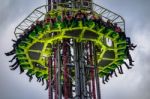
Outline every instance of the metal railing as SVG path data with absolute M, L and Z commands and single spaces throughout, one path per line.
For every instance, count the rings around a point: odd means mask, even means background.
M 32 11 L 20 24 L 16 27 L 14 33 L 17 39 L 18 39 L 20 34 L 24 34 L 23 33 L 25 29 L 30 29 L 32 24 L 36 24 L 34 23 L 38 20 L 41 21 L 39 20 L 44 20 L 45 16 L 46 15 L 48 11 L 48 7 L 49 7 L 48 5 L 45 5 L 41 6 Z M 121 28 L 124 33 L 125 31 L 125 20 L 119 15 L 105 8 L 94 3 L 89 3 L 89 6 L 92 7 L 92 11 L 95 12 L 97 13 L 95 14 L 102 16 L 103 20 L 106 21 L 109 19 L 112 23 L 117 23 L 120 28 Z M 89 9 L 86 7 L 81 7 L 83 8 L 79 7 L 79 8 L 75 5 L 78 3 L 74 2 L 70 2 L 68 3 L 62 3 L 52 4 L 51 7 L 53 11 L 57 10 L 61 11 L 62 9 L 62 11 L 66 10 L 75 12 L 76 11 L 80 10 L 87 11 L 91 11 L 91 9 Z

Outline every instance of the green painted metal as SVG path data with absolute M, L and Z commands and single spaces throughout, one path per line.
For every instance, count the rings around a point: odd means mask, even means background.
M 113 71 L 119 66 L 123 64 L 123 60 L 126 59 L 125 48 L 126 50 L 126 45 L 127 43 L 125 39 L 121 39 L 121 38 L 118 33 L 117 33 L 111 29 L 109 29 L 103 26 L 98 26 L 92 21 L 86 21 L 85 25 L 82 24 L 82 21 L 77 22 L 79 23 L 72 22 L 72 24 L 68 27 L 65 22 L 58 21 L 52 26 L 49 24 L 45 24 L 43 28 L 36 26 L 36 28 L 30 33 L 28 37 L 23 39 L 18 45 L 16 49 L 16 54 L 19 61 L 21 67 L 25 70 L 27 70 L 29 75 L 35 75 L 38 77 L 44 77 L 47 81 L 48 77 L 48 68 L 47 66 L 48 62 L 46 58 L 44 57 L 48 57 L 52 55 L 52 50 L 49 46 L 61 41 L 66 38 L 70 38 L 74 39 L 78 42 L 85 42 L 90 41 L 94 42 L 95 46 L 98 50 L 99 48 L 97 55 L 98 67 L 98 71 L 99 77 L 102 77 Z M 106 39 L 109 39 L 112 43 L 111 47 L 106 43 Z M 54 36 L 50 36 L 51 32 L 56 34 Z M 48 12 L 49 13 L 57 12 L 57 10 Z M 40 66 L 38 67 L 34 64 L 39 64 Z M 35 32 L 35 29 L 38 30 L 38 33 Z M 58 10 L 58 12 L 61 12 L 61 11 Z M 38 46 L 38 48 L 35 47 Z

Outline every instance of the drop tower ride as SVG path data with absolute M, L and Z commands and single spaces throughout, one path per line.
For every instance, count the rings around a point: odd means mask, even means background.
M 91 0 L 48 0 L 48 5 L 44 5 L 37 8 L 22 21 L 15 29 L 14 33 L 17 39 L 13 41 L 13 50 L 5 54 L 8 56 L 14 55 L 11 61 L 16 60 L 14 64 L 10 66 L 12 71 L 19 68 L 21 73 L 26 72 L 26 74 L 29 78 L 30 82 L 34 76 L 36 77 L 38 82 L 42 82 L 43 86 L 45 82 L 49 93 L 49 99 L 101 99 L 100 82 L 100 78 L 102 78 L 102 82 L 105 83 L 113 76 L 117 76 L 116 70 L 119 74 L 123 74 L 122 65 L 125 65 L 129 70 L 133 65 L 133 61 L 129 50 L 133 50 L 136 46 L 132 44 L 129 37 L 126 37 L 125 30 L 125 22 L 123 18 L 119 15 L 107 9 L 96 4 Z M 129 66 L 128 64 L 126 60 L 129 60 Z

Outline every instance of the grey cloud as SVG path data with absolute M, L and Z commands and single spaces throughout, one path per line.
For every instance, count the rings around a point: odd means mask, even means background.
M 48 98 L 47 93 L 48 92 L 44 90 L 45 86 L 40 86 L 42 85 L 38 83 L 37 84 L 36 79 L 30 83 L 29 84 L 28 79 L 25 73 L 21 75 L 19 75 L 19 70 L 17 71 L 10 71 L 9 67 L 10 63 L 8 62 L 11 58 L 12 57 L 7 57 L 3 54 L 6 52 L 12 49 L 12 44 L 11 39 L 15 37 L 14 36 L 13 34 L 15 26 L 16 26 L 33 10 L 37 7 L 42 5 L 46 3 L 42 0 L 39 0 L 38 2 L 35 0 L 0 0 L 0 35 L 1 33 L 0 40 L 0 64 L 1 62 L 0 69 L 0 99 L 44 99 Z
M 130 36 L 133 42 L 137 44 L 138 46 L 134 52 L 132 52 L 133 57 L 135 61 L 135 68 L 134 66 L 132 70 L 125 71 L 124 73 L 126 74 L 122 75 L 121 75 L 117 78 L 113 78 L 108 84 L 104 85 L 102 85 L 102 99 L 149 99 L 150 97 L 150 93 L 149 95 L 150 89 L 149 85 L 150 81 L 150 76 L 149 78 L 150 72 L 150 55 L 149 51 L 150 51 L 149 41 L 150 34 L 149 36 L 150 26 L 150 20 L 149 22 L 150 12 L 149 14 L 150 6 L 149 8 L 150 1 L 148 0 L 103 0 L 99 1 L 97 0 L 97 3 L 98 1 L 100 5 L 104 6 L 109 9 L 119 14 L 125 18 L 126 22 L 126 30 L 127 36 Z

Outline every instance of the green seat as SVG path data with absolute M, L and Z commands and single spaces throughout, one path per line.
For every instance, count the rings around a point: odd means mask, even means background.
M 29 35 L 29 37 L 34 38 L 37 34 L 34 29 Z
M 44 74 L 43 77 L 43 78 L 48 80 L 48 74 Z
M 60 22 L 55 22 L 53 27 L 59 29 L 64 28 L 65 27 L 64 23 Z
M 120 48 L 126 48 L 126 44 L 122 43 L 124 44 L 117 44 L 117 47 Z
M 20 67 L 21 67 L 25 70 L 27 70 L 31 68 L 29 64 L 21 64 Z
M 108 74 L 106 73 L 102 71 L 103 72 L 100 72 L 98 73 L 99 77 L 103 77 Z
M 122 55 L 118 55 L 116 56 L 120 59 L 125 59 L 126 58 L 126 54 L 120 54 Z
M 117 44 L 118 43 L 126 42 L 126 40 L 122 38 L 118 37 L 116 40 Z
M 51 26 L 50 23 L 46 23 L 43 27 L 43 31 L 49 30 Z
M 86 22 L 86 26 L 90 28 L 94 28 L 95 26 L 95 22 L 94 22 L 91 20 L 90 20 Z
M 31 76 L 35 74 L 36 73 L 34 69 L 29 68 L 27 72 L 27 74 L 31 75 Z
M 26 54 L 19 54 L 18 53 L 17 58 L 21 59 L 24 58 L 25 59 L 26 58 Z
M 107 35 L 112 38 L 114 39 L 115 38 L 118 36 L 117 33 L 110 29 L 108 29 L 108 34 Z
M 28 37 L 24 39 L 24 42 L 31 43 L 33 42 L 33 39 L 30 38 Z
M 35 30 L 37 31 L 37 35 L 38 34 L 43 31 L 43 28 L 37 25 L 35 28 Z
M 96 30 L 100 33 L 104 33 L 105 31 L 105 27 L 103 25 L 100 29 L 99 27 L 99 30 Z
M 19 47 L 24 48 L 26 48 L 28 44 L 21 42 L 19 45 Z
M 111 63 L 110 68 L 115 69 L 118 67 L 116 64 L 112 64 Z
M 73 28 L 77 26 L 78 25 L 76 21 L 74 20 L 73 19 L 71 26 Z
M 121 49 L 117 50 L 118 55 L 119 54 L 121 54 L 125 53 L 125 49 Z
M 116 62 L 117 65 L 122 65 L 124 61 L 123 60 L 119 60 L 117 61 Z
M 36 77 L 41 77 L 42 75 L 42 73 L 38 71 L 37 73 L 36 71 Z
M 16 54 L 24 53 L 24 49 L 18 48 L 16 50 Z
M 109 68 L 106 68 L 102 71 L 108 74 L 109 73 L 113 70 Z
M 18 59 L 20 63 L 28 63 L 28 60 L 26 59 Z

